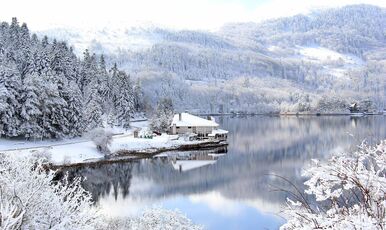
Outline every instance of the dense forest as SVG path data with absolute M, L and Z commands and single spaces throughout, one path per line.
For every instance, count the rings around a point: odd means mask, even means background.
M 67 136 L 71 137 L 80 135 L 84 132 L 97 127 L 109 125 L 117 125 L 128 128 L 130 119 L 136 115 L 141 109 L 141 88 L 131 80 L 129 75 L 118 69 L 115 64 L 108 70 L 103 56 L 97 56 L 85 50 L 82 59 L 78 58 L 73 51 L 65 42 L 51 41 L 46 37 L 39 39 L 35 34 L 31 34 L 26 24 L 20 25 L 15 17 L 10 24 L 3 21 L 0 26 L 0 136 L 12 137 L 23 136 L 27 138 L 61 138 Z

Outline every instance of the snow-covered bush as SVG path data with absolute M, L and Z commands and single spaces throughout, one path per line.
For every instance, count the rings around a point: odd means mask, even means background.
M 87 133 L 86 136 L 88 138 L 92 140 L 95 144 L 98 150 L 99 151 L 105 154 L 111 153 L 108 147 L 111 143 L 112 141 L 113 133 L 102 128 L 95 128 Z
M 305 183 L 308 188 L 304 193 L 314 195 L 317 203 L 313 204 L 300 196 L 294 201 L 288 198 L 287 208 L 284 212 L 288 221 L 281 229 L 386 229 L 386 140 L 374 147 L 362 144 L 356 152 L 349 154 L 334 155 L 327 162 L 321 162 L 314 160 L 312 166 L 308 169 L 304 171 L 303 175 L 309 178 Z
M 189 219 L 179 211 L 174 211 L 157 208 L 153 208 L 144 211 L 140 217 L 132 219 L 112 219 L 108 220 L 108 229 L 124 230 L 146 230 L 150 229 L 155 230 L 172 230 L 176 229 L 181 230 L 194 230 L 203 229 L 201 226 L 193 224 L 191 220 Z
M 44 160 L 38 158 L 28 157 L 19 157 L 0 155 L 0 229 L 93 229 L 99 225 L 103 225 L 101 216 L 96 209 L 91 206 L 91 195 L 81 187 L 80 179 L 76 179 L 71 183 L 66 180 L 63 182 L 54 182 L 55 172 L 50 170 L 46 170 Z

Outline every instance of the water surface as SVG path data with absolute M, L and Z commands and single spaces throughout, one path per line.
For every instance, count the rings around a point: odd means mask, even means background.
M 386 138 L 386 116 L 374 116 L 354 118 L 346 117 L 279 117 L 256 116 L 252 117 L 216 117 L 222 127 L 230 131 L 227 154 L 207 151 L 178 152 L 132 162 L 109 164 L 72 170 L 73 175 L 80 175 L 87 178 L 83 185 L 92 193 L 97 205 L 107 214 L 113 216 L 135 216 L 140 214 L 143 209 L 156 206 L 174 210 L 179 209 L 196 223 L 204 225 L 206 229 L 278 229 L 285 220 L 279 214 L 287 195 L 283 192 L 276 192 L 277 188 L 291 189 L 289 185 L 275 175 L 283 176 L 302 188 L 303 179 L 300 172 L 312 158 L 324 159 L 331 153 L 337 153 L 354 149 L 364 138 L 373 143 Z

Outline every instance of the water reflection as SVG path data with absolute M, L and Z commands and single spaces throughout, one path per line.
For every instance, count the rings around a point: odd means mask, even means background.
M 135 215 L 146 207 L 157 205 L 172 209 L 179 208 L 196 222 L 203 224 L 210 229 L 244 229 L 277 229 L 284 221 L 276 216 L 286 197 L 285 193 L 271 192 L 272 186 L 290 189 L 289 186 L 272 174 L 284 176 L 300 187 L 302 186 L 301 169 L 311 158 L 325 158 L 330 152 L 339 152 L 353 148 L 366 138 L 371 143 L 386 137 L 386 118 L 382 116 L 373 116 L 356 118 L 342 117 L 274 117 L 261 116 L 239 118 L 223 117 L 219 119 L 221 126 L 230 131 L 228 151 L 226 154 L 217 152 L 201 151 L 174 153 L 134 162 L 109 164 L 71 170 L 71 175 L 80 175 L 88 178 L 84 183 L 85 188 L 91 192 L 97 204 L 109 215 L 122 216 Z

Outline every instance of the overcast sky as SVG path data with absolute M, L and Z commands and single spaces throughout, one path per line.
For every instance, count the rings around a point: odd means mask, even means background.
M 36 30 L 43 30 L 48 28 L 65 26 L 83 28 L 87 27 L 92 28 L 96 28 L 105 26 L 126 27 L 145 23 L 159 26 L 170 27 L 180 29 L 191 29 L 214 30 L 229 22 L 241 22 L 252 21 L 257 22 L 266 19 L 284 16 L 289 16 L 300 13 L 306 13 L 312 10 L 322 8 L 337 7 L 350 4 L 366 3 L 386 7 L 386 0 L 266 0 L 12 0 L 8 1 L 2 1 L 0 5 L 0 20 L 9 22 L 11 18 L 16 16 L 22 22 L 26 22 L 31 29 Z

